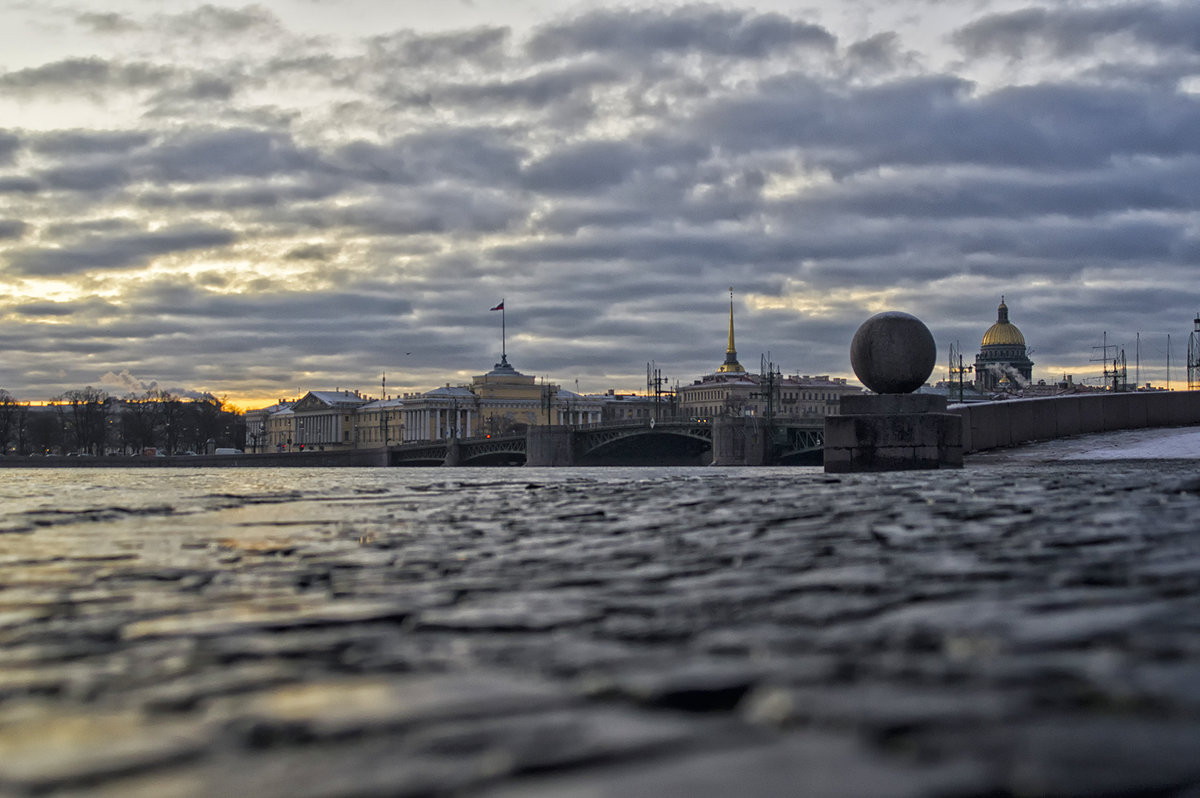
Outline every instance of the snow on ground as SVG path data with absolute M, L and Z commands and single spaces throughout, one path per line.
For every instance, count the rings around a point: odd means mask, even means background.
M 1200 427 L 1184 427 L 1129 430 L 1078 436 L 1070 438 L 1034 443 L 1022 446 L 970 455 L 973 461 L 985 461 L 992 458 L 1041 460 L 1114 460 L 1137 459 L 1200 459 Z

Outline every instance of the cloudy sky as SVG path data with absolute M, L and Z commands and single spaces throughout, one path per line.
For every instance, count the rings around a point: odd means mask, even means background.
M 972 360 L 1002 294 L 1031 347 L 1036 379 L 1096 373 L 1101 338 L 1125 347 L 1132 380 L 1139 338 L 1142 380 L 1165 381 L 1169 333 L 1174 387 L 1185 383 L 1187 341 L 1200 301 L 1200 6 L 1193 2 L 955 0 L 580 4 L 547 0 L 269 0 L 248 6 L 131 0 L 0 0 L 0 386 L 22 399 L 41 399 L 90 384 L 120 395 L 150 387 L 212 392 L 249 407 L 310 389 L 355 388 L 375 393 L 386 370 L 389 393 L 466 381 L 498 361 L 500 314 L 487 309 L 506 299 L 509 359 L 519 370 L 587 391 L 640 389 L 648 360 L 684 383 L 723 362 L 730 285 L 735 291 L 738 352 L 753 371 L 766 351 L 786 373 L 849 375 L 848 342 L 860 322 L 879 310 L 905 310 L 923 318 L 939 342 L 938 378 L 953 342 Z

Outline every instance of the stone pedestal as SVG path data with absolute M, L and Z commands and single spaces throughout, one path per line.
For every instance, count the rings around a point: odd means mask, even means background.
M 827 473 L 932 469 L 962 466 L 962 417 L 948 412 L 945 397 L 914 394 L 881 394 L 842 397 L 839 415 L 826 417 L 824 437 L 824 466 Z

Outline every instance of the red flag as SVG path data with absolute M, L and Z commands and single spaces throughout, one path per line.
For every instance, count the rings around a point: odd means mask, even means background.
M 490 311 L 504 310 L 504 301 L 502 300 L 499 304 L 494 307 L 490 308 Z

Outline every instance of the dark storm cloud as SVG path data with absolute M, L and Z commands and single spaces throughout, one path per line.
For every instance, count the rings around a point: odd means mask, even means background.
M 884 32 L 852 44 L 846 49 L 846 58 L 849 64 L 857 68 L 874 70 L 886 72 L 893 69 L 907 57 L 901 51 L 899 37 L 893 32 Z
M 525 77 L 450 85 L 439 88 L 430 95 L 432 102 L 474 105 L 505 106 L 518 105 L 526 108 L 539 109 L 576 97 L 600 86 L 617 83 L 627 77 L 625 72 L 605 64 L 585 63 L 568 65 L 561 68 L 547 68 Z
M 401 317 L 412 313 L 412 304 L 408 300 L 375 293 L 343 292 L 334 291 L 318 294 L 307 292 L 284 292 L 268 295 L 216 294 L 181 280 L 159 280 L 145 285 L 127 297 L 137 315 L 154 314 L 179 320 L 201 320 L 205 323 L 221 324 L 234 318 L 259 331 L 308 327 L 320 323 L 341 324 L 345 318 Z
M 58 189 L 86 192 L 113 191 L 139 181 L 180 185 L 226 179 L 261 179 L 280 174 L 302 174 L 317 167 L 317 156 L 298 147 L 290 134 L 243 127 L 217 128 L 200 127 L 158 139 L 142 132 L 97 132 L 67 131 L 43 135 L 32 139 L 32 146 L 39 154 L 56 157 L 61 163 L 38 172 L 38 184 Z M 265 193 L 288 191 L 284 188 L 263 185 L 255 190 Z M 251 198 L 250 204 L 262 204 L 262 199 Z M 308 196 L 322 196 L 321 191 Z
M 1195 55 L 1200 41 L 1200 8 L 1193 3 L 1128 2 L 1115 5 L 1090 7 L 1066 4 L 1049 8 L 1028 8 L 1013 12 L 985 16 L 960 29 L 954 36 L 955 43 L 971 55 L 998 54 L 1016 58 L 1035 46 L 1042 47 L 1059 56 L 1072 56 L 1091 52 L 1107 38 L 1122 37 L 1143 46 L 1176 49 Z
M 140 268 L 157 256 L 179 252 L 212 248 L 232 244 L 236 239 L 233 233 L 221 229 L 191 226 L 144 233 L 90 238 L 70 246 L 29 248 L 10 251 L 7 272 L 24 276 L 56 277 L 85 272 Z
M 554 263 L 563 264 L 612 263 L 621 265 L 622 270 L 654 265 L 656 269 L 672 271 L 679 277 L 692 276 L 703 270 L 730 270 L 751 266 L 758 271 L 794 266 L 806 258 L 844 258 L 893 253 L 903 244 L 890 233 L 872 234 L 844 228 L 836 230 L 810 230 L 791 236 L 764 236 L 751 231 L 732 233 L 686 231 L 667 233 L 626 232 L 620 236 L 596 235 L 498 246 L 488 251 L 491 257 L 506 263 Z
M 772 81 L 758 95 L 730 98 L 713 104 L 692 123 L 697 135 L 709 131 L 724 145 L 738 149 L 804 148 L 808 160 L 839 175 L 882 166 L 972 163 L 994 167 L 1069 169 L 1102 166 L 1114 158 L 1144 155 L 1160 157 L 1200 152 L 1200 99 L 1177 94 L 1150 95 L 1132 90 L 1067 84 L 1048 84 L 1004 89 L 978 96 L 970 83 L 953 77 L 936 76 L 894 81 L 884 85 L 838 91 L 801 78 Z
M 689 173 L 697 162 L 709 155 L 708 146 L 698 141 L 658 137 L 639 139 L 601 140 L 584 141 L 561 147 L 525 167 L 524 183 L 529 188 L 553 194 L 589 194 L 622 183 L 639 172 L 663 171 L 681 167 Z
M 39 175 L 40 183 L 51 188 L 82 192 L 106 191 L 121 187 L 130 182 L 130 173 L 123 165 L 111 164 L 91 164 L 64 166 L 46 170 Z
M 181 85 L 158 92 L 152 100 L 159 109 L 172 103 L 186 102 L 229 101 L 240 88 L 238 82 L 226 76 L 207 74 L 198 74 L 189 79 Z
M 141 30 L 141 25 L 129 17 L 115 12 L 107 13 L 82 13 L 75 18 L 77 23 L 86 28 L 92 33 L 101 34 L 117 34 Z
M 0 239 L 17 239 L 22 238 L 28 228 L 27 224 L 20 220 L 0 218 Z
M 0 177 L 0 194 L 33 194 L 37 192 L 42 188 L 42 184 L 35 180 L 30 178 L 18 177 Z
M 304 209 L 297 212 L 296 219 L 306 219 L 313 228 L 320 229 L 332 226 L 350 227 L 373 235 L 390 236 L 406 236 L 439 233 L 483 233 L 504 231 L 526 216 L 527 209 L 521 200 L 507 192 L 483 192 L 466 189 L 429 189 L 394 194 L 387 197 L 348 205 L 332 211 L 321 209 Z
M 261 178 L 280 173 L 299 172 L 315 166 L 314 156 L 298 147 L 289 133 L 245 128 L 211 128 L 185 132 L 166 140 L 136 160 L 135 165 L 157 181 L 201 181 L 232 177 L 254 177 Z
M 65 59 L 40 66 L 0 74 L 0 87 L 15 92 L 39 93 L 44 92 L 71 92 L 90 94 L 109 89 L 132 89 L 153 88 L 165 85 L 176 73 L 176 69 L 143 62 L 127 63 L 113 63 L 98 57 L 81 57 Z
M 270 12 L 261 6 L 249 5 L 239 8 L 232 8 L 206 4 L 187 12 L 166 17 L 162 21 L 168 30 L 178 35 L 219 37 L 244 34 L 260 34 L 278 30 L 280 26 L 277 18 Z
M 465 126 L 401 137 L 384 144 L 359 140 L 341 146 L 324 160 L 334 173 L 373 183 L 413 184 L 423 182 L 437 182 L 454 179 L 496 187 L 515 183 L 525 151 L 512 143 L 513 131 L 497 128 L 474 128 Z
M 306 244 L 291 249 L 284 255 L 285 259 L 295 261 L 316 261 L 323 262 L 332 259 L 336 254 L 337 250 L 333 247 L 321 244 Z
M 824 213 L 887 219 L 899 217 L 932 220 L 986 218 L 1033 219 L 1047 214 L 1068 217 L 1093 217 L 1130 211 L 1188 212 L 1200 210 L 1200 157 L 1136 165 L 1125 163 L 1103 170 L 1052 175 L 1024 172 L 910 174 L 886 180 L 845 181 L 829 188 L 812 190 L 795 203 L 779 207 L 781 212 Z
M 21 146 L 21 139 L 16 135 L 9 132 L 0 130 L 0 164 L 6 164 L 12 161 L 14 155 Z
M 106 154 L 123 154 L 145 145 L 151 141 L 151 135 L 140 131 L 108 131 L 75 129 L 55 131 L 32 136 L 29 142 L 30 149 L 40 154 L 61 157 L 84 156 Z
M 401 31 L 390 35 L 371 38 L 367 43 L 367 57 L 373 65 L 394 68 L 410 67 L 439 69 L 461 64 L 496 64 L 502 60 L 511 35 L 509 28 L 493 27 L 480 27 L 469 30 L 427 34 L 418 34 L 411 31 Z
M 15 305 L 12 310 L 18 314 L 33 317 L 49 317 L 63 318 L 75 316 L 93 319 L 101 317 L 111 317 L 120 311 L 119 307 L 98 297 L 89 297 L 78 300 L 59 302 L 32 302 Z
M 669 53 L 697 53 L 748 58 L 762 58 L 785 48 L 806 47 L 829 51 L 835 47 L 836 39 L 827 29 L 775 14 L 759 14 L 704 5 L 694 5 L 668 10 L 603 10 L 590 12 L 564 23 L 544 26 L 529 40 L 528 49 L 535 58 L 544 59 L 598 52 L 641 58 Z
M 587 142 L 554 152 L 530 165 L 525 172 L 525 184 L 533 189 L 551 192 L 587 193 L 623 182 L 634 171 L 640 160 L 636 152 L 625 142 L 613 141 Z

